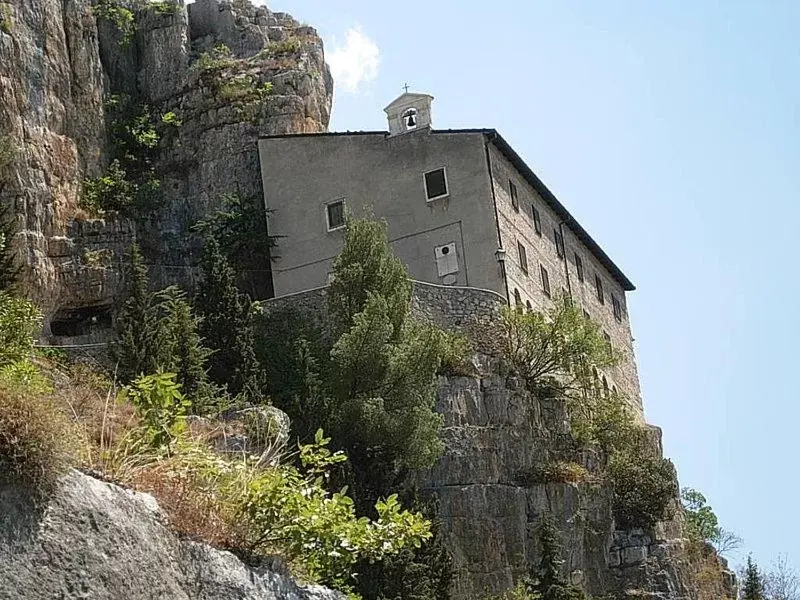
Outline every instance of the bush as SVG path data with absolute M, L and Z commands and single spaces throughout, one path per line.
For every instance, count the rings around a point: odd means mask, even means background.
M 72 463 L 72 433 L 69 419 L 55 404 L 50 397 L 28 393 L 23 386 L 13 386 L 6 382 L 0 382 L 0 482 L 22 487 L 30 493 L 33 500 L 40 501 L 53 492 L 60 477 Z
M 233 54 L 230 48 L 224 44 L 217 44 L 211 51 L 202 53 L 193 67 L 199 72 L 216 71 L 234 65 L 235 61 Z
M 37 308 L 27 300 L 12 295 L 5 291 L 0 291 L 0 366 L 27 359 L 32 352 L 35 336 L 41 326 L 41 314 Z
M 580 309 L 566 298 L 557 301 L 553 308 L 544 313 L 532 311 L 524 312 L 516 308 L 504 307 L 501 319 L 503 334 L 501 338 L 501 352 L 503 356 L 526 382 L 529 389 L 549 397 L 556 396 L 584 399 L 587 395 L 596 395 L 591 368 L 612 366 L 620 359 L 611 349 L 596 324 L 584 316 Z
M 614 512 L 617 525 L 624 528 L 635 527 L 649 527 L 670 517 L 677 493 L 677 476 L 672 462 L 641 446 L 637 451 L 615 453 L 610 457 L 609 472 L 614 488 Z
M 298 53 L 302 47 L 302 42 L 296 38 L 288 38 L 282 41 L 274 41 L 269 43 L 264 50 L 262 50 L 261 55 L 271 57 Z
M 564 461 L 553 461 L 544 465 L 533 469 L 529 472 L 523 473 L 519 478 L 523 484 L 528 485 L 536 483 L 580 483 L 590 481 L 592 477 L 588 470 L 584 467 L 576 462 Z
M 120 45 L 123 47 L 127 47 L 133 39 L 136 32 L 136 23 L 134 9 L 141 3 L 134 0 L 126 3 L 121 0 L 100 0 L 91 8 L 97 18 L 101 18 L 107 20 L 113 24 L 121 34 Z

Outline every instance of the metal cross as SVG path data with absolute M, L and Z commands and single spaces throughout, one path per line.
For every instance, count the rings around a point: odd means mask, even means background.
M 410 86 L 406 83 L 403 87 L 404 87 L 405 92 L 408 93 L 409 87 Z

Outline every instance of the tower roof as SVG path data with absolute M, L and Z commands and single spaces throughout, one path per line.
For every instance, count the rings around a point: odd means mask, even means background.
M 393 109 L 400 108 L 410 104 L 414 104 L 421 100 L 433 101 L 434 97 L 428 94 L 409 92 L 405 92 L 399 96 L 388 105 L 385 107 L 384 111 L 388 113 Z

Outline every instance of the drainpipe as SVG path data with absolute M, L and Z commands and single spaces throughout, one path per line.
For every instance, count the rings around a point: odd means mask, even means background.
M 495 221 L 498 243 L 498 247 L 495 253 L 496 259 L 500 266 L 501 276 L 505 290 L 506 299 L 509 306 L 512 306 L 508 281 L 507 281 L 505 264 L 506 252 L 503 246 L 499 222 L 499 213 L 497 205 L 493 174 L 489 149 L 489 142 L 493 140 L 496 134 L 486 134 L 484 144 L 486 161 L 489 177 L 491 193 L 495 217 Z
M 563 255 L 564 263 L 564 269 L 566 280 L 568 294 L 571 300 L 572 296 L 571 283 L 569 271 L 568 257 L 566 249 L 566 244 L 564 234 L 564 223 L 562 220 L 559 224 L 559 233 L 561 240 L 562 244 L 561 244 L 564 256 Z

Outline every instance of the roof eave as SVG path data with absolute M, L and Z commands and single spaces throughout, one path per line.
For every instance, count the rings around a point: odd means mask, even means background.
M 488 138 L 537 191 L 562 220 L 584 244 L 608 271 L 626 292 L 636 290 L 635 286 L 599 245 L 571 214 L 500 134 L 495 129 L 485 131 Z

